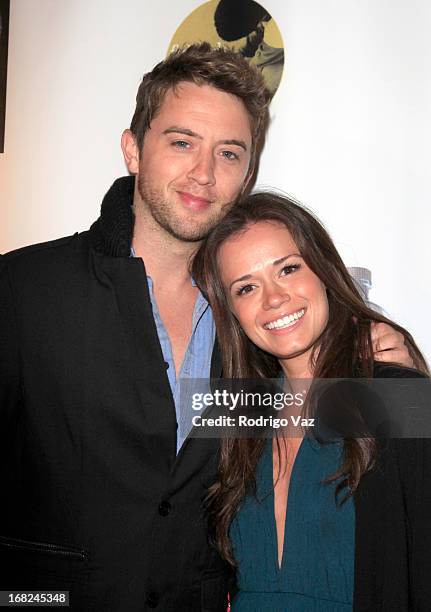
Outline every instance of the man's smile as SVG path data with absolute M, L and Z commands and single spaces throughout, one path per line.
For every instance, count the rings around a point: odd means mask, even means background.
M 212 200 L 183 191 L 177 191 L 182 201 L 185 205 L 187 207 L 194 211 L 201 211 L 205 210 L 209 208 L 212 202 Z

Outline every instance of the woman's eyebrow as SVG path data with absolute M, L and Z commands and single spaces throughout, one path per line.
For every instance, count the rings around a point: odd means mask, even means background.
M 291 253 L 287 255 L 276 260 L 271 265 L 276 266 L 282 263 L 291 257 L 298 256 L 296 257 L 300 257 L 302 256 L 298 253 Z M 232 281 L 229 286 L 229 291 L 233 285 L 237 282 L 243 281 L 252 278 L 252 274 L 246 274 Z
M 231 282 L 230 286 L 229 284 L 229 289 L 237 282 L 238 282 L 250 279 L 252 276 L 251 274 L 247 274 L 243 276 L 238 278 Z
M 291 253 L 281 258 L 276 260 L 273 262 L 273 266 L 275 266 L 294 256 L 300 257 L 302 256 L 298 253 Z

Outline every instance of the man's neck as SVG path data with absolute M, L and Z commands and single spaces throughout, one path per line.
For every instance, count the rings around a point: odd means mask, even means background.
M 158 225 L 151 216 L 144 214 L 141 207 L 135 210 L 135 221 L 132 245 L 136 256 L 141 257 L 144 261 L 147 274 L 152 278 L 154 283 L 159 286 L 168 284 L 173 288 L 190 283 L 189 264 L 200 243 L 181 241 L 172 236 Z
M 198 247 L 198 243 L 192 243 L 178 240 L 160 227 L 150 214 L 144 214 L 142 207 L 135 207 L 135 217 L 134 234 L 132 243 L 135 254 L 144 260 L 147 275 L 152 278 L 154 295 L 159 313 L 171 343 L 176 374 L 179 375 L 186 351 L 192 332 L 193 314 L 199 289 L 192 286 L 189 270 L 189 262 Z

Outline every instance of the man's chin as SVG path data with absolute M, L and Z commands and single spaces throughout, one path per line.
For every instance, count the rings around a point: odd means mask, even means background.
M 160 216 L 155 217 L 157 222 L 172 236 L 179 240 L 186 242 L 199 242 L 205 239 L 210 233 L 221 221 L 225 215 L 220 213 L 216 216 L 212 215 L 195 213 L 192 211 L 184 211 L 183 215 L 172 218 L 172 215 L 168 218 Z
M 138 179 L 138 189 L 144 209 L 146 208 L 158 225 L 178 241 L 196 243 L 205 239 L 212 230 L 224 217 L 233 205 L 231 203 L 221 204 L 218 202 L 212 202 L 209 207 L 202 208 L 198 206 L 186 206 L 181 199 L 174 198 L 168 199 L 161 194 L 143 187 L 145 187 L 145 183 Z
M 164 228 L 169 234 L 178 240 L 185 242 L 192 242 L 190 243 L 200 242 L 206 238 L 217 223 L 207 226 L 200 226 L 196 227 L 174 226 L 166 224 Z

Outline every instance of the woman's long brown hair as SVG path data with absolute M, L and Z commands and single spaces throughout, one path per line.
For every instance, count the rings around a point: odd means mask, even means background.
M 221 246 L 228 238 L 245 230 L 252 224 L 263 221 L 275 222 L 286 227 L 294 240 L 305 262 L 326 286 L 329 307 L 328 324 L 313 349 L 311 358 L 314 378 L 350 378 L 355 373 L 365 377 L 373 377 L 373 351 L 369 325 L 373 321 L 387 323 L 404 335 L 405 341 L 416 368 L 428 375 L 427 365 L 412 337 L 406 330 L 384 316 L 372 310 L 365 304 L 325 228 L 310 211 L 288 198 L 274 193 L 254 193 L 235 207 L 213 231 L 199 249 L 192 264 L 192 276 L 208 299 L 213 311 L 225 378 L 276 378 L 280 372 L 280 365 L 276 357 L 263 351 L 249 340 L 231 311 L 218 266 L 218 253 Z M 230 525 L 240 502 L 247 493 L 255 488 L 255 471 L 265 444 L 265 440 L 247 439 L 224 439 L 221 443 L 221 452 L 218 479 L 209 491 L 208 507 L 216 544 L 222 556 L 231 564 L 235 564 L 228 533 Z M 372 467 L 376 456 L 376 442 L 371 438 L 345 439 L 343 462 L 338 471 L 327 480 L 335 480 L 342 477 L 351 494 L 355 491 L 363 474 Z

